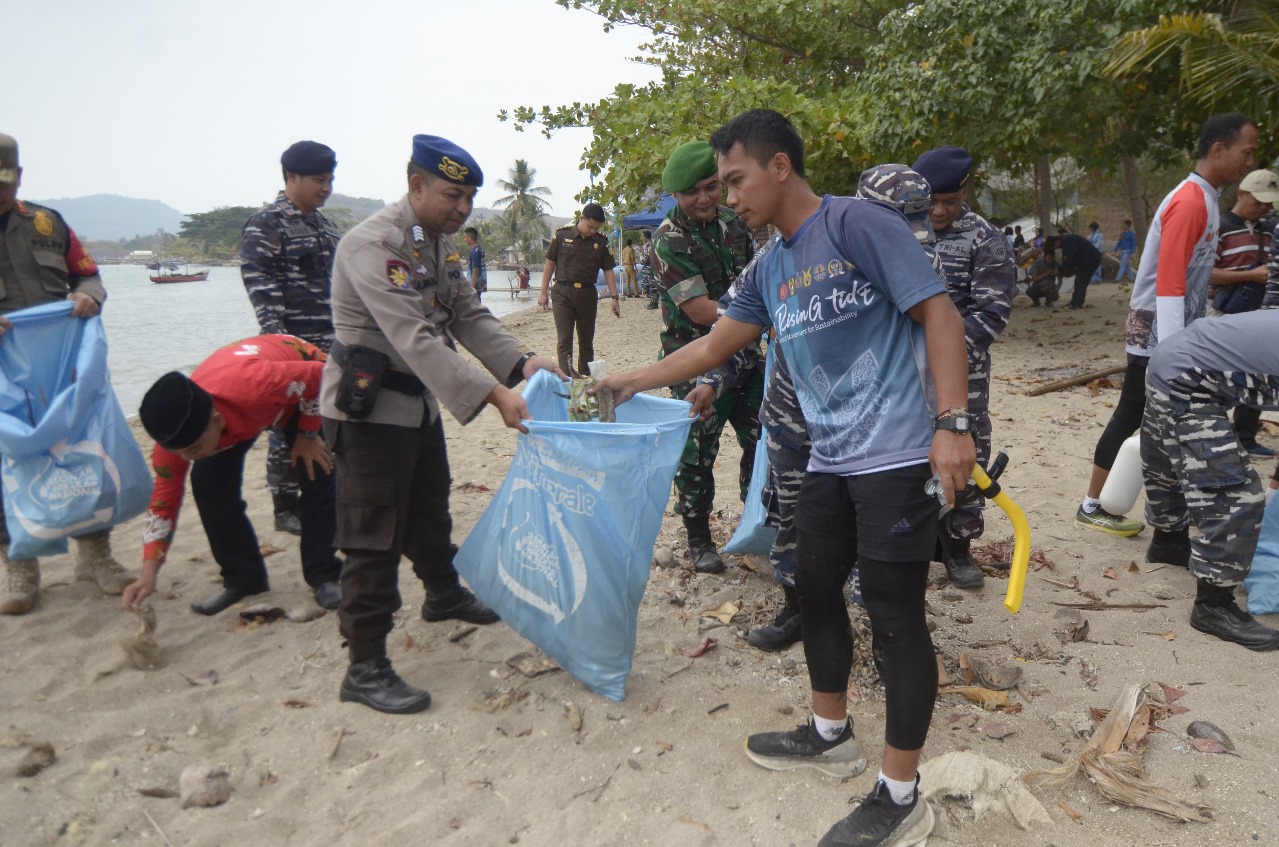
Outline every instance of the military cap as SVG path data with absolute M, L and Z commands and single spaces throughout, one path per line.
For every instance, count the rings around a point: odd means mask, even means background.
M 955 146 L 944 146 L 927 151 L 916 160 L 912 167 L 928 181 L 934 194 L 950 194 L 959 192 L 968 182 L 973 162 L 972 157 L 965 149 Z
M 581 216 L 601 223 L 605 222 L 605 212 L 600 204 L 591 202 L 585 205 L 582 210 Z
M 169 450 L 180 450 L 193 444 L 207 429 L 213 410 L 212 398 L 207 392 L 182 373 L 174 371 L 161 376 L 145 394 L 139 409 L 139 416 L 146 431 L 159 445 Z
M 452 142 L 438 136 L 419 134 L 413 137 L 411 161 L 436 176 L 456 184 L 480 187 L 483 183 L 483 175 L 479 166 L 470 154 Z
M 907 220 L 916 233 L 927 233 L 931 231 L 928 222 L 928 215 L 932 200 L 932 193 L 928 182 L 915 170 L 905 165 L 897 164 L 885 164 L 872 167 L 860 176 L 857 192 L 858 197 L 881 201 L 897 209 Z
M 1246 176 L 1239 185 L 1239 189 L 1248 192 L 1261 203 L 1272 204 L 1279 200 L 1279 177 L 1274 172 L 1264 169 L 1259 169 L 1253 171 Z
M 696 183 L 717 173 L 716 159 L 711 145 L 706 141 L 690 141 L 679 146 L 670 157 L 661 175 L 661 182 L 663 189 L 669 192 L 682 192 L 691 189 Z
M 336 154 L 329 146 L 305 139 L 292 145 L 281 155 L 281 165 L 285 171 L 305 175 L 327 174 L 334 172 L 336 165 Z
M 6 134 L 0 133 L 0 183 L 12 184 L 17 182 L 19 165 L 18 152 L 18 143 L 13 137 Z

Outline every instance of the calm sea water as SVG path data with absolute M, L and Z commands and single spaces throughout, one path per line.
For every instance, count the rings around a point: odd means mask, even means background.
M 100 269 L 109 296 L 102 315 L 107 334 L 112 381 L 126 416 L 134 416 L 143 395 L 156 378 L 171 370 L 189 372 L 218 347 L 258 333 L 258 327 L 237 267 L 213 267 L 207 281 L 158 285 L 149 281 L 150 271 L 135 265 L 105 265 Z M 534 306 L 536 297 L 527 293 L 514 300 L 507 293 L 515 274 L 503 271 L 489 271 L 490 292 L 484 295 L 484 303 L 498 317 Z M 192 271 L 206 268 L 192 265 Z

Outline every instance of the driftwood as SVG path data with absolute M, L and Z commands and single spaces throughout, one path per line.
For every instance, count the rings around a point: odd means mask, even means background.
M 1036 387 L 1025 392 L 1027 396 L 1037 396 L 1076 386 L 1085 385 L 1093 380 L 1121 373 L 1126 370 L 1126 366 L 1115 366 L 1109 368 L 1084 374 L 1078 376 Z

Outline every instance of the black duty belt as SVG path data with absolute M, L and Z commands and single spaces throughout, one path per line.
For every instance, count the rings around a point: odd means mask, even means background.
M 383 376 L 381 384 L 382 388 L 411 396 L 422 396 L 427 393 L 427 389 L 423 382 L 415 375 L 394 370 L 388 367 Z M 345 367 L 348 360 L 348 348 L 335 339 L 328 354 L 340 367 Z

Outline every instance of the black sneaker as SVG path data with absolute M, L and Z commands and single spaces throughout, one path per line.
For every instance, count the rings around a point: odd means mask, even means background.
M 769 625 L 757 627 L 747 635 L 746 640 L 749 644 L 765 652 L 779 652 L 801 641 L 800 617 L 798 609 L 788 603 L 781 610 L 773 622 Z
M 767 769 L 781 771 L 808 767 L 841 779 L 848 779 L 858 775 L 866 768 L 866 757 L 854 736 L 851 719 L 847 723 L 843 732 L 835 741 L 825 741 L 810 721 L 789 732 L 762 733 L 749 736 L 745 744 L 746 754 L 753 762 Z
M 486 625 L 499 622 L 500 616 L 481 602 L 470 590 L 459 584 L 455 588 L 437 595 L 428 593 L 422 607 L 422 618 L 428 622 L 437 622 L 454 619 L 479 625 Z
M 877 781 L 875 787 L 848 816 L 834 825 L 819 842 L 818 847 L 908 847 L 924 842 L 934 829 L 934 818 L 931 808 L 920 796 L 917 775 L 914 796 L 910 804 L 900 805 L 893 802 L 887 786 L 881 781 Z
M 970 554 L 966 551 L 957 551 L 952 553 L 945 563 L 947 572 L 952 584 L 961 589 L 978 589 L 984 585 L 984 574 L 973 562 Z
M 1193 628 L 1226 641 L 1236 643 L 1255 651 L 1266 651 L 1279 649 L 1279 632 L 1262 624 L 1238 606 L 1233 597 L 1223 602 L 1210 604 L 1199 602 L 1193 604 L 1189 622 Z
M 345 702 L 356 702 L 378 711 L 391 714 L 408 714 L 420 712 L 428 708 L 431 702 L 431 695 L 424 690 L 413 687 L 400 678 L 386 657 L 365 660 L 351 664 L 341 685 L 339 699 Z

